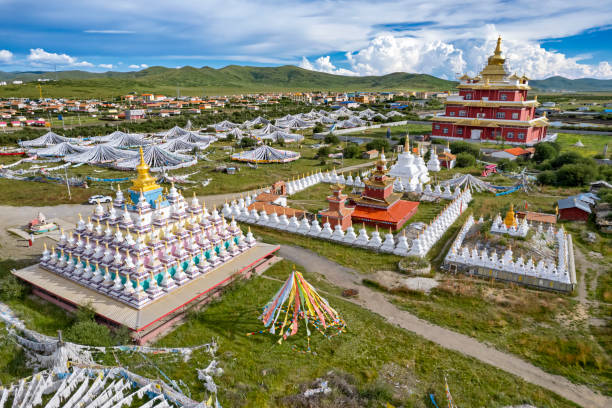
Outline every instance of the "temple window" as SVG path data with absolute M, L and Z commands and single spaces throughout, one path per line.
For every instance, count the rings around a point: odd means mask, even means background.
M 516 113 L 512 113 L 512 119 L 517 119 L 519 118 L 519 114 L 515 112 Z
M 507 100 L 507 94 L 501 94 L 500 99 L 500 100 L 505 101 Z
M 459 110 L 459 116 L 466 116 L 466 112 L 465 110 L 461 110 L 460 112 Z
M 460 135 L 464 134 L 463 133 L 463 129 L 462 128 L 458 128 L 457 130 L 457 134 Z
M 441 129 L 440 128 L 440 125 L 437 125 L 437 124 L 433 127 L 437 130 Z
M 496 118 L 500 119 L 504 119 L 505 117 L 505 113 L 503 112 L 497 112 L 496 114 Z
M 445 134 L 448 134 L 448 129 L 446 126 L 443 130 L 444 135 Z
M 514 137 L 514 133 L 512 132 L 508 132 L 507 135 L 508 138 L 511 139 Z
M 455 112 L 453 111 L 451 111 L 450 114 L 450 116 L 455 116 Z
M 518 133 L 518 137 L 520 140 L 524 140 L 525 136 L 525 134 L 523 133 Z
M 465 95 L 465 99 L 467 100 L 471 100 L 472 99 L 472 95 L 473 94 L 469 93 Z

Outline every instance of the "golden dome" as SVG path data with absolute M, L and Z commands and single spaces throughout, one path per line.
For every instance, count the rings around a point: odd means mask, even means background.
M 501 36 L 498 38 L 496 47 L 493 55 L 488 58 L 488 63 L 486 67 L 481 71 L 480 75 L 486 80 L 493 82 L 498 82 L 503 81 L 507 74 L 504 67 L 505 59 L 501 55 Z

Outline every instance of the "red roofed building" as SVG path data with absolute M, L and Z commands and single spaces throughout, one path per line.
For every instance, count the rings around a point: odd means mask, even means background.
M 355 208 L 350 208 L 345 206 L 348 197 L 346 194 L 342 194 L 342 185 L 338 184 L 334 184 L 331 186 L 332 194 L 326 198 L 329 203 L 329 208 L 318 213 L 321 218 L 321 223 L 325 223 L 328 222 L 333 229 L 339 223 L 344 231 L 345 230 L 352 225 L 351 216 Z
M 365 188 L 363 192 L 358 196 L 352 196 L 351 201 L 355 203 L 355 208 L 352 214 L 352 223 L 364 223 L 373 226 L 378 226 L 385 229 L 390 228 L 394 230 L 398 230 L 416 213 L 419 203 L 401 200 L 401 194 L 393 192 L 393 186 L 394 178 L 387 176 L 386 159 L 383 152 L 380 158 L 376 163 L 376 169 L 368 179 L 364 180 Z

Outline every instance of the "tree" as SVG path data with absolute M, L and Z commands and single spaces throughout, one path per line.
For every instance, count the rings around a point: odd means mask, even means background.
M 313 134 L 318 133 L 320 133 L 324 131 L 324 128 L 322 124 L 320 123 L 316 123 L 313 129 Z
M 361 150 L 356 144 L 353 143 L 349 143 L 343 151 L 343 157 L 348 158 L 355 158 L 360 156 Z
M 379 139 L 374 139 L 366 144 L 367 151 L 368 150 L 374 150 L 383 151 L 381 150 L 389 151 L 390 149 L 390 145 L 388 141 L 386 139 L 378 138 Z
M 480 151 L 477 145 L 471 143 L 459 141 L 460 142 L 454 142 L 450 144 L 450 149 L 453 154 L 458 154 L 464 152 L 471 154 L 473 157 L 478 158 L 480 157 Z
M 538 164 L 546 160 L 552 160 L 556 158 L 558 154 L 557 150 L 552 143 L 546 142 L 536 144 L 535 148 L 535 152 L 533 158 Z
M 92 346 L 110 346 L 111 344 L 110 331 L 108 327 L 99 324 L 92 320 L 85 320 L 83 321 L 78 321 L 66 330 L 65 335 L 67 340 L 75 343 Z
M 560 155 L 550 162 L 554 169 L 558 169 L 567 164 L 576 164 L 581 162 L 585 160 L 579 153 L 572 151 L 566 152 Z
M 517 162 L 512 160 L 507 159 L 503 159 L 498 162 L 498 167 L 502 170 L 508 172 L 512 172 L 517 170 L 519 166 Z
M 537 179 L 540 184 L 547 185 L 556 185 L 557 181 L 556 176 L 556 172 L 555 172 L 551 170 L 546 170 L 537 175 Z
M 597 168 L 587 164 L 565 164 L 556 172 L 557 184 L 563 186 L 582 186 L 594 180 L 597 175 Z
M 459 167 L 470 167 L 475 165 L 476 163 L 476 158 L 471 154 L 466 152 L 462 152 L 457 155 L 456 161 L 456 165 Z
M 331 153 L 331 149 L 327 146 L 323 146 L 319 148 L 316 155 L 317 158 L 326 158 Z
M 254 139 L 247 137 L 245 137 L 241 139 L 240 143 L 240 147 L 244 148 L 251 147 L 256 145 L 256 141 Z
M 338 137 L 332 133 L 330 133 L 325 136 L 324 141 L 325 143 L 334 145 L 339 143 L 340 141 Z

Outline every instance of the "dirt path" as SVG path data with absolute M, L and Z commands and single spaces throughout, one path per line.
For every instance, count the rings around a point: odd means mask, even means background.
M 547 373 L 541 369 L 513 355 L 497 350 L 470 337 L 430 323 L 417 317 L 410 313 L 399 309 L 387 300 L 383 294 L 370 289 L 361 284 L 361 279 L 356 271 L 342 266 L 303 248 L 282 245 L 278 255 L 303 266 L 310 272 L 321 273 L 332 283 L 343 288 L 349 288 L 358 289 L 359 293 L 356 303 L 384 317 L 390 322 L 419 335 L 446 348 L 462 353 L 519 377 L 529 382 L 549 390 L 571 401 L 584 407 L 612 407 L 612 399 L 597 393 L 585 386 L 573 384 L 564 377 Z

